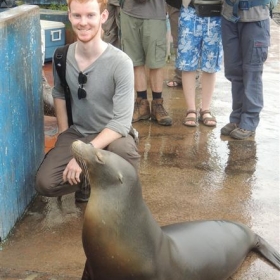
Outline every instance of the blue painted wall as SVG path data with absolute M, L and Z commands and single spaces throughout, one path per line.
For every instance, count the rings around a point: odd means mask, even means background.
M 34 196 L 35 192 L 34 186 L 36 171 L 44 155 L 44 140 L 42 78 L 42 66 L 41 43 L 40 20 L 40 12 L 39 7 L 31 5 L 23 5 L 4 12 L 0 13 L 0 61 L 1 65 L 0 70 L 0 236 L 2 240 L 6 238 L 8 234 L 18 220 L 22 215 Z

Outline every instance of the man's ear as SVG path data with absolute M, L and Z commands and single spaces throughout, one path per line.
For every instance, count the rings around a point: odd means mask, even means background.
M 71 22 L 71 13 L 69 8 L 68 7 L 67 13 L 69 21 Z
M 106 9 L 105 8 L 101 15 L 101 22 L 102 24 L 106 22 L 108 18 L 109 14 L 108 10 Z

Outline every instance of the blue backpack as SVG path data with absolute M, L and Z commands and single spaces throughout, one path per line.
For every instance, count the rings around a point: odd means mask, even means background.
M 238 12 L 239 9 L 243 10 L 247 10 L 252 7 L 259 6 L 264 6 L 269 5 L 270 15 L 272 18 L 272 10 L 277 6 L 278 0 L 236 0 L 235 2 L 231 2 L 231 0 L 225 0 L 227 4 L 233 7 L 233 11 L 232 22 L 237 22 L 239 21 Z

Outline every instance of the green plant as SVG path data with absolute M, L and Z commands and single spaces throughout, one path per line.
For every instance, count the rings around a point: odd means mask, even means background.
M 65 4 L 63 4 L 55 3 L 54 2 L 48 5 L 40 5 L 41 8 L 45 9 L 58 10 L 62 11 L 66 11 L 68 10 L 68 6 Z
M 24 1 L 19 0 L 14 2 L 17 4 L 15 5 L 19 6 L 25 4 Z

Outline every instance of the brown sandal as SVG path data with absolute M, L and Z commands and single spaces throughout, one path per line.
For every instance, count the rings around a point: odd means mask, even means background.
M 215 127 L 217 123 L 216 118 L 212 116 L 211 112 L 208 110 L 203 110 L 205 111 L 200 110 L 200 114 L 199 121 L 201 122 L 206 126 L 211 127 Z M 213 117 L 207 117 L 203 118 L 203 114 L 204 116 L 205 114 L 209 114 Z M 209 124 L 209 122 L 216 122 L 213 124 Z
M 168 87 L 177 87 L 182 86 L 182 82 L 173 80 L 168 81 L 166 84 Z
M 188 110 L 186 113 L 186 115 L 183 123 L 185 126 L 192 127 L 196 127 L 197 125 L 197 112 L 194 110 Z M 187 116 L 191 113 L 192 113 L 196 115 L 196 117 L 189 117 Z M 191 124 L 187 122 L 193 122 L 195 123 L 191 123 Z

